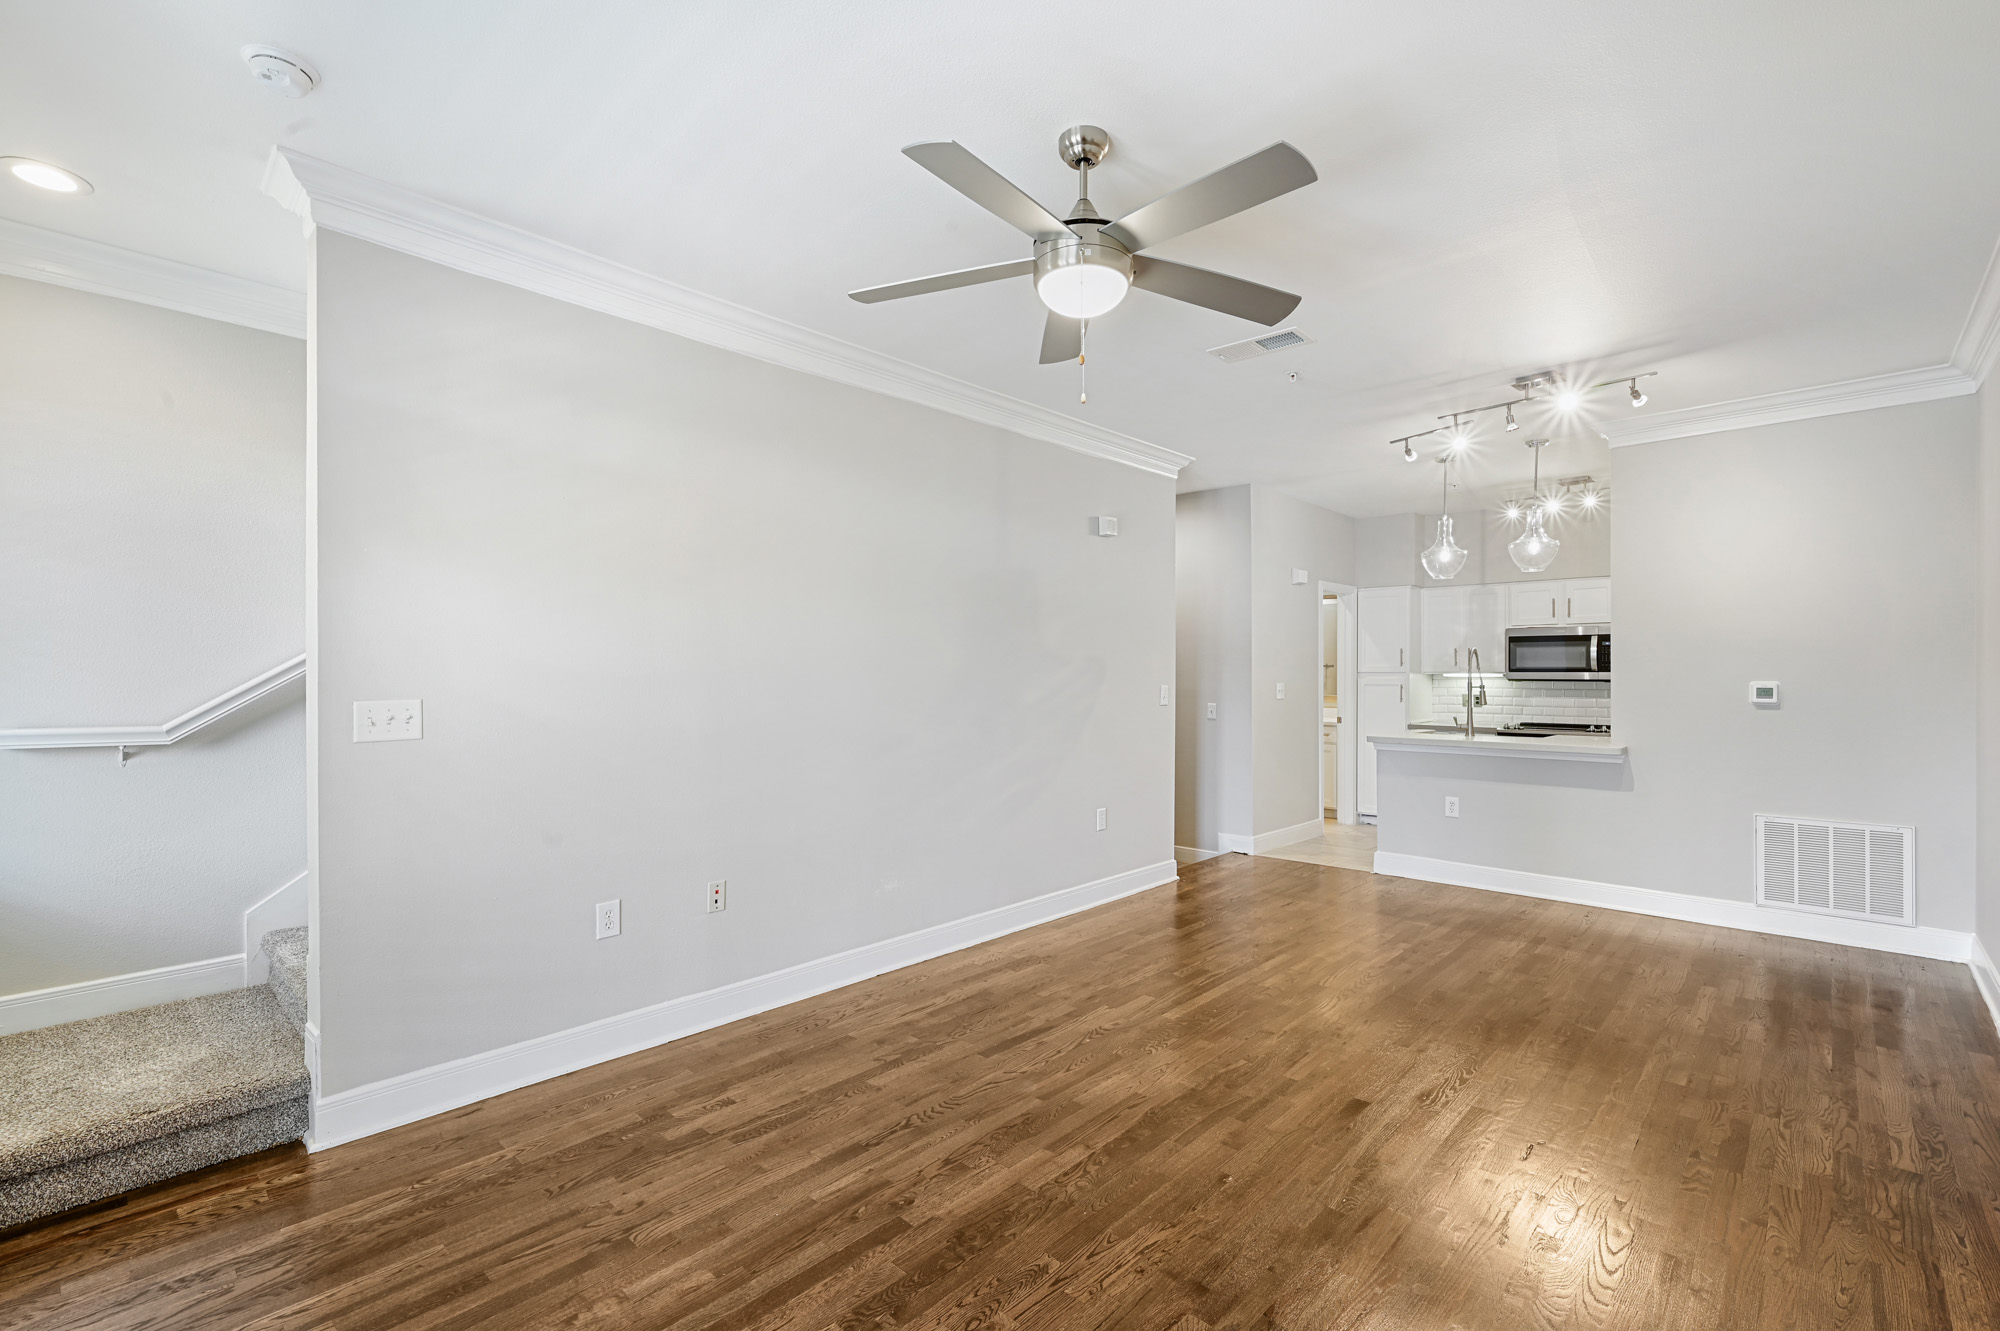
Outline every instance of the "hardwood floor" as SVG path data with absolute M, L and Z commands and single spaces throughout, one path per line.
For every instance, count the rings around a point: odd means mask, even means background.
M 1183 869 L 1183 883 L 326 1153 L 269 1152 L 0 1238 L 0 1326 L 288 1328 L 1133 1328 L 1903 1328 L 2000 1328 L 2000 1046 L 1964 967 L 1234 854 Z

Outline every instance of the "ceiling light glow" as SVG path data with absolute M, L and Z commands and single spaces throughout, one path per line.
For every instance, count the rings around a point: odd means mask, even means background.
M 81 177 L 62 168 L 37 160 L 19 157 L 3 158 L 11 174 L 23 182 L 48 191 L 65 194 L 86 194 L 92 192 L 92 186 Z
M 1574 387 L 1565 386 L 1555 395 L 1554 406 L 1561 412 L 1565 414 L 1574 413 L 1582 404 L 1582 393 Z

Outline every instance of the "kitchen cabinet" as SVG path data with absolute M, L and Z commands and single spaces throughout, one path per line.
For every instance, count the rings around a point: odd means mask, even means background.
M 1370 735 L 1402 732 L 1407 729 L 1409 686 L 1407 679 L 1401 676 L 1361 676 L 1358 687 L 1360 695 L 1358 713 L 1360 723 L 1356 802 L 1356 813 L 1373 817 L 1376 812 L 1377 767 L 1375 746 L 1367 740 Z
M 1612 619 L 1611 578 L 1553 580 L 1506 584 L 1508 597 L 1508 623 L 1513 626 L 1543 626 L 1610 623 Z
M 1481 671 L 1502 672 L 1505 631 L 1508 621 L 1507 587 L 1489 584 L 1458 587 L 1421 589 L 1419 603 L 1420 671 L 1428 675 L 1469 671 L 1474 649 L 1478 653 Z
M 1358 593 L 1358 631 L 1357 670 L 1363 674 L 1408 671 L 1415 667 L 1417 640 L 1413 601 L 1416 589 L 1411 587 L 1362 588 Z

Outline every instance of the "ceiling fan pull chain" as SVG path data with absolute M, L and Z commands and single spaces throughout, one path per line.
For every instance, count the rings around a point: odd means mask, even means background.
M 1087 368 L 1086 359 L 1088 320 L 1082 320 L 1079 326 L 1079 358 L 1080 404 L 1087 404 Z

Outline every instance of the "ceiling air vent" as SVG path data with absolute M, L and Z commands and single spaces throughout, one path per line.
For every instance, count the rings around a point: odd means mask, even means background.
M 1267 354 L 1271 352 L 1309 343 L 1315 340 L 1295 328 L 1286 328 L 1256 338 L 1208 349 L 1210 353 L 1227 364 Z
M 1814 819 L 1784 818 L 1755 814 L 1758 863 L 1757 871 L 1758 905 L 1914 926 L 1914 827 L 1839 823 Z

